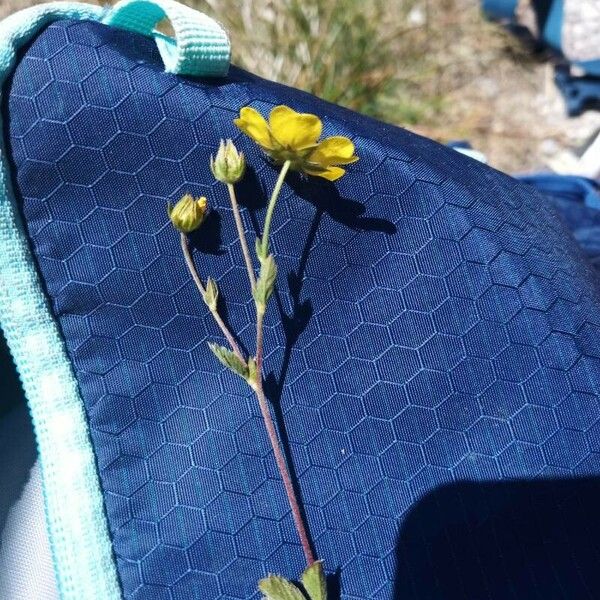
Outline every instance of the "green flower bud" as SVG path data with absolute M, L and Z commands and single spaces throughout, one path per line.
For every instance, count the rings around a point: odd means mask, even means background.
M 185 233 L 189 233 L 199 228 L 205 220 L 208 210 L 208 203 L 206 198 L 202 197 L 195 199 L 189 193 L 180 199 L 175 205 L 168 204 L 168 215 L 174 227 L 181 232 Z
M 243 177 L 246 166 L 246 162 L 243 153 L 238 151 L 231 139 L 226 141 L 222 140 L 215 158 L 211 156 L 210 167 L 213 174 L 216 179 L 226 184 L 235 184 Z

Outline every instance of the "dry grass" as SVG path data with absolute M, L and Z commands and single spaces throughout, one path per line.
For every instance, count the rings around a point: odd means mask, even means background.
M 566 119 L 561 100 L 552 84 L 550 67 L 531 58 L 521 45 L 500 28 L 485 21 L 481 16 L 478 0 L 247 0 L 189 0 L 190 4 L 214 16 L 226 26 L 232 37 L 235 62 L 260 75 L 304 89 L 332 101 L 390 122 L 405 126 L 441 141 L 452 139 L 470 139 L 476 147 L 487 153 L 493 166 L 512 171 L 540 167 L 565 148 L 577 147 L 600 125 L 598 115 L 587 115 L 579 119 Z M 36 4 L 30 0 L 1 0 L 0 16 L 26 4 Z

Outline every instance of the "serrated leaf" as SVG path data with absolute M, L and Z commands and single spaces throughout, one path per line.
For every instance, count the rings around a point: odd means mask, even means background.
M 264 595 L 267 600 L 306 600 L 299 588 L 281 576 L 270 575 L 266 578 L 260 580 L 258 585 L 259 589 Z
M 211 350 L 217 358 L 222 364 L 241 377 L 247 380 L 248 378 L 248 367 L 246 363 L 241 360 L 230 350 L 224 347 L 214 343 L 208 343 Z
M 254 292 L 254 297 L 256 302 L 260 307 L 264 308 L 273 292 L 277 275 L 277 267 L 273 255 L 269 255 L 262 261 L 259 275 Z
M 305 570 L 301 577 L 301 582 L 309 596 L 311 600 L 327 600 L 326 580 L 321 561 L 316 561 Z

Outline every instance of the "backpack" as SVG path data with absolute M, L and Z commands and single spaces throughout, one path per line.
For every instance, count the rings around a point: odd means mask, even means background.
M 337 182 L 292 173 L 286 181 L 273 222 L 273 246 L 279 268 L 278 285 L 265 316 L 267 393 L 311 538 L 309 542 L 327 570 L 329 598 L 366 599 L 593 598 L 600 588 L 597 500 L 600 489 L 600 278 L 551 199 L 531 186 L 429 140 L 229 66 L 229 41 L 214 21 L 170 0 L 124 0 L 111 9 L 58 2 L 15 14 L 0 25 L 4 145 L 0 181 L 0 322 L 27 400 L 38 448 L 47 528 L 60 599 L 256 599 L 258 581 L 272 572 L 295 581 L 306 564 L 257 403 L 247 385 L 215 360 L 206 342 L 220 338 L 185 263 L 165 206 L 187 194 L 207 197 L 213 208 L 202 228 L 189 236 L 194 257 L 229 302 L 226 317 L 244 345 L 252 345 L 254 323 L 245 270 L 226 187 L 215 180 L 209 165 L 222 139 L 231 138 L 247 157 L 247 173 L 237 187 L 245 231 L 254 235 L 266 212 L 265 199 L 276 183 L 277 169 L 233 123 L 245 106 L 265 115 L 277 104 L 320 116 L 326 134 L 351 137 L 359 158 Z M 174 40 L 153 30 L 164 15 L 172 21 Z

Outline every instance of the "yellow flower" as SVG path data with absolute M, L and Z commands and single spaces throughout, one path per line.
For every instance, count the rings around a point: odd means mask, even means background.
M 333 181 L 344 175 L 345 170 L 339 166 L 357 162 L 358 158 L 354 153 L 354 145 L 349 138 L 341 136 L 328 137 L 319 142 L 323 126 L 321 121 L 315 114 L 299 113 L 284 105 L 276 107 L 271 111 L 268 122 L 254 108 L 246 107 L 241 109 L 239 118 L 234 121 L 238 128 L 251 137 L 278 165 L 290 160 L 290 169 L 321 177 Z
M 202 197 L 195 199 L 189 194 L 183 196 L 173 207 L 169 202 L 167 210 L 168 215 L 174 227 L 181 232 L 185 233 L 189 233 L 199 228 L 205 220 L 208 210 L 208 203 L 206 198 Z

